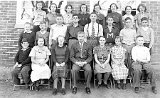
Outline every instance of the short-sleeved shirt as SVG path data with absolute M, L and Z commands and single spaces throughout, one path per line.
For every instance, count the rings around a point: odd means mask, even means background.
M 136 30 L 132 29 L 127 29 L 125 28 L 120 31 L 120 36 L 122 36 L 123 40 L 122 39 L 122 43 L 129 45 L 131 45 L 135 43 L 135 39 L 137 35 L 136 32 Z
M 106 46 L 105 45 L 102 49 L 100 46 L 96 46 L 95 48 L 94 46 L 93 53 L 93 54 L 97 54 L 97 57 L 100 63 L 104 63 L 108 58 L 108 54 L 110 53 L 110 48 Z
M 46 17 L 46 12 L 44 11 L 34 11 L 33 14 L 34 20 L 33 21 L 34 25 L 40 25 L 40 22 L 44 21 L 44 20 Z
M 48 47 L 44 46 L 43 47 L 41 50 L 38 46 L 34 46 L 31 51 L 29 55 L 31 57 L 35 57 L 35 59 L 37 62 L 41 62 L 45 60 L 47 57 L 47 56 L 51 55 L 50 50 L 49 51 Z

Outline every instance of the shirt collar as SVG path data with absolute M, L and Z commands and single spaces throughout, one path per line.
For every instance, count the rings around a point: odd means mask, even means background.
M 31 33 L 33 31 L 29 30 L 31 31 L 26 32 L 28 31 L 24 31 L 24 33 Z

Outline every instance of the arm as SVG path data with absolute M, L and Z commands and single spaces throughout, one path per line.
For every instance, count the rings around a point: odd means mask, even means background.
M 19 37 L 18 43 L 19 49 L 21 47 L 21 43 L 23 36 L 23 32 L 22 32 Z
M 122 18 L 121 14 L 119 19 L 121 20 L 119 20 L 120 24 L 120 29 L 121 31 L 124 27 L 122 19 Z
M 103 36 L 103 30 L 102 25 L 99 24 L 99 36 Z
M 151 38 L 150 41 L 151 39 L 150 43 L 149 48 L 150 50 L 153 46 L 154 42 L 154 32 L 152 28 L 151 31 Z
M 95 62 L 100 65 L 102 64 L 98 61 L 97 54 L 94 54 Z
M 68 45 L 69 44 L 68 41 L 69 43 L 69 38 L 70 36 L 69 31 L 69 27 L 67 27 L 67 29 L 65 39 Z
M 70 56 L 70 60 L 74 63 L 78 62 L 77 61 L 75 57 L 75 48 L 74 43 L 71 47 Z
M 88 63 L 92 61 L 92 50 L 91 46 L 88 45 L 87 48 L 88 46 L 88 58 L 86 60 L 87 64 Z
M 49 40 L 49 49 L 51 47 L 52 43 L 52 38 L 54 31 L 52 28 L 52 25 L 50 29 Z
M 136 62 L 137 60 L 136 54 L 136 50 L 135 47 L 133 47 L 131 52 L 132 56 L 131 54 L 133 60 Z
M 19 55 L 19 51 L 18 51 L 15 57 L 14 62 L 17 63 L 18 61 Z
M 66 64 L 69 58 L 69 50 L 67 46 L 65 56 L 65 62 Z
M 108 57 L 104 64 L 105 64 L 109 63 L 110 59 L 110 54 L 108 54 Z

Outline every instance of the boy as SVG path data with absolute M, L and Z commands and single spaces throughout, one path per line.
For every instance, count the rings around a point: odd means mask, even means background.
M 149 19 L 147 17 L 143 17 L 141 20 L 142 26 L 138 28 L 137 34 L 143 36 L 144 38 L 144 46 L 148 47 L 150 50 L 153 46 L 154 42 L 154 33 L 153 29 L 149 27 Z
M 70 53 L 70 59 L 73 63 L 72 70 L 72 74 L 73 86 L 72 93 L 75 94 L 77 93 L 77 84 L 76 86 L 78 72 L 82 67 L 85 71 L 84 73 L 85 75 L 86 86 L 85 90 L 87 94 L 91 93 L 90 88 L 90 82 L 92 74 L 92 72 L 91 68 L 90 63 L 92 60 L 92 50 L 89 44 L 84 41 L 85 37 L 85 33 L 81 31 L 79 32 L 78 33 L 78 41 L 72 45 Z
M 18 43 L 20 49 L 21 47 L 22 49 L 21 43 L 23 38 L 26 38 L 28 40 L 29 46 L 30 47 L 32 48 L 35 44 L 35 35 L 36 37 L 35 32 L 31 31 L 31 24 L 28 22 L 27 21 L 24 25 L 24 30 L 20 35 Z
M 45 42 L 45 46 L 49 46 L 49 32 L 47 32 L 47 29 L 46 22 L 40 22 L 40 32 L 39 30 L 36 34 L 36 41 L 37 41 L 39 37 L 44 38 Z M 37 43 L 36 42 L 36 44 L 37 44 Z
M 127 60 L 127 66 L 130 70 L 131 64 L 131 59 L 130 54 L 131 56 L 131 50 L 135 45 L 135 41 L 137 34 L 136 35 L 136 30 L 131 28 L 133 27 L 133 23 L 132 25 L 132 19 L 130 17 L 126 17 L 128 18 L 125 18 L 125 28 L 120 31 L 120 35 L 122 38 L 122 42 L 125 49 L 126 47 L 127 52 L 126 56 Z
M 30 49 L 29 44 L 26 38 L 25 38 L 23 39 L 22 39 L 21 43 L 22 47 L 17 53 L 15 57 L 15 63 L 16 63 L 13 68 L 14 68 L 12 72 L 12 76 L 14 84 L 23 84 L 23 79 L 24 81 L 24 82 L 27 86 L 29 84 L 30 80 L 31 63 L 31 57 L 30 59 L 29 54 L 31 50 L 31 47 Z M 19 79 L 20 78 L 22 79 Z
M 74 25 L 68 26 L 67 30 L 66 37 L 65 37 L 68 44 L 69 48 L 70 49 L 73 43 L 77 41 L 77 34 L 79 31 L 83 31 L 83 27 L 78 23 L 80 19 L 79 18 L 77 14 L 74 14 L 72 18 L 73 24 Z
M 137 36 L 136 41 L 137 45 L 132 48 L 132 58 L 134 62 L 132 63 L 133 71 L 133 85 L 135 89 L 135 93 L 139 93 L 140 83 L 141 74 L 142 72 L 142 67 L 145 71 L 146 69 L 146 71 L 148 75 L 149 80 L 150 78 L 152 88 L 152 92 L 156 94 L 157 93 L 155 79 L 155 75 L 152 68 L 150 61 L 150 55 L 149 48 L 146 47 L 142 44 L 144 44 L 144 40 L 143 36 Z
M 114 23 L 113 17 L 109 16 L 108 15 L 106 22 L 108 23 L 106 24 L 108 25 L 104 26 L 103 30 L 104 28 L 103 33 L 106 40 L 106 44 L 111 47 L 115 44 L 115 40 L 116 36 L 119 36 L 119 31 L 117 27 L 113 26 L 113 21 Z
M 56 24 L 52 25 L 51 24 L 51 28 L 49 38 L 49 47 L 50 49 L 52 45 L 52 49 L 56 44 L 56 41 L 58 36 L 60 35 L 65 36 L 66 34 L 67 29 L 67 25 L 65 25 L 63 24 L 64 20 L 62 15 L 57 15 L 56 20 Z
M 93 49 L 96 45 L 97 47 L 98 42 L 98 38 L 99 36 L 103 36 L 103 30 L 102 25 L 97 23 L 96 20 L 97 20 L 97 16 L 96 13 L 91 13 L 90 16 L 91 23 L 85 25 L 84 30 L 87 41 L 87 43 L 89 43 L 92 47 Z

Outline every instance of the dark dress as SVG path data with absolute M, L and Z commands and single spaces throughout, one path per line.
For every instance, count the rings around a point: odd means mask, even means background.
M 65 78 L 66 76 L 66 74 L 67 70 L 66 72 L 67 67 L 67 63 L 69 56 L 69 50 L 67 46 L 59 47 L 58 45 L 56 46 L 55 47 L 52 51 L 51 54 L 52 54 L 52 58 L 53 62 L 51 62 L 55 64 L 54 65 L 52 74 L 52 78 L 54 79 L 58 77 Z M 56 63 L 60 64 L 64 62 L 65 64 L 65 66 L 56 66 Z
M 90 15 L 91 14 L 86 13 L 86 14 L 79 13 L 78 15 L 79 19 L 80 17 L 79 24 L 84 27 L 86 24 L 90 23 L 90 17 L 89 19 Z

